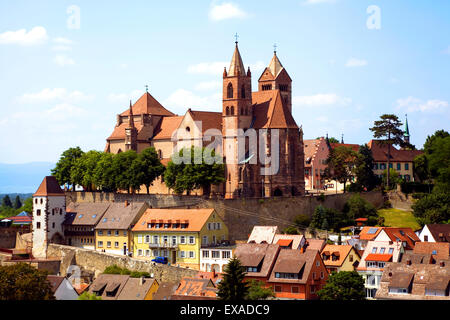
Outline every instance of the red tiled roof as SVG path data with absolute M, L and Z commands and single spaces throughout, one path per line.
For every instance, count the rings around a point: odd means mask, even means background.
M 35 194 L 33 194 L 34 197 L 39 196 L 64 196 L 64 192 L 61 188 L 59 184 L 54 176 L 46 176 L 43 180 Z
M 137 115 L 142 114 L 146 114 L 166 116 L 173 116 L 174 114 L 166 109 L 153 97 L 147 92 L 146 92 L 136 101 L 132 108 L 133 110 L 133 114 Z M 120 114 L 122 116 L 127 116 L 130 114 L 130 110 L 128 109 Z
M 173 117 L 164 117 L 159 123 L 155 129 L 154 134 L 152 140 L 171 139 L 173 133 L 179 126 L 184 117 L 182 116 L 175 116 Z
M 417 150 L 399 150 L 392 146 L 391 147 L 391 161 L 398 162 L 412 162 L 415 157 L 423 153 L 423 151 Z M 372 152 L 373 157 L 375 162 L 387 161 L 388 157 L 388 145 L 380 143 L 380 140 L 371 140 L 368 145 Z
M 222 112 L 218 112 L 194 111 L 190 109 L 188 111 L 193 119 L 194 121 L 198 121 L 202 123 L 202 133 L 209 129 L 216 129 L 220 131 L 222 131 Z
M 392 261 L 393 254 L 370 254 L 364 259 L 367 261 L 373 261 L 388 262 Z
M 360 234 L 359 232 L 359 239 L 362 240 L 370 240 L 368 241 L 375 239 L 378 234 L 380 233 L 383 228 L 381 227 L 363 227 L 361 230 Z M 372 233 L 369 233 L 369 232 L 372 228 L 372 230 L 376 229 L 376 232 Z
M 396 242 L 398 238 L 399 239 L 403 242 L 403 241 L 407 243 L 407 245 L 406 249 L 413 249 L 415 244 L 415 242 L 419 242 L 420 240 L 418 237 L 411 228 L 401 228 L 385 227 L 383 229 L 391 240 L 391 241 Z
M 266 91 L 252 92 L 252 100 L 254 104 L 253 111 L 255 119 L 253 126 L 253 128 L 280 128 L 284 129 L 289 128 L 299 129 L 297 125 L 286 105 L 283 101 L 279 90 L 270 90 Z
M 331 143 L 331 146 L 333 149 L 339 147 L 343 147 L 341 146 L 345 147 L 350 148 L 354 151 L 357 152 L 359 151 L 359 147 L 361 147 L 357 144 L 349 144 L 335 143 Z

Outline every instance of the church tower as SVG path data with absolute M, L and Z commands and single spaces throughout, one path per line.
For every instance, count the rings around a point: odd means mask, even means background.
M 137 153 L 137 130 L 134 124 L 134 117 L 132 109 L 132 103 L 130 100 L 130 112 L 129 116 L 128 125 L 126 129 L 125 127 L 125 151 L 132 150 L 136 151 Z
M 292 81 L 289 75 L 285 69 L 282 65 L 279 59 L 275 49 L 273 57 L 268 67 L 264 71 L 258 81 L 258 91 L 276 90 L 280 90 L 283 101 L 286 105 L 290 112 L 292 112 Z
M 223 78 L 223 108 L 222 115 L 223 153 L 226 163 L 226 197 L 231 198 L 237 191 L 239 182 L 238 171 L 239 164 L 238 153 L 238 129 L 243 129 L 244 131 L 250 127 L 253 115 L 252 104 L 252 99 L 251 76 L 250 67 L 246 72 L 239 50 L 237 40 L 235 50 L 230 65 L 229 70 L 224 69 Z
M 410 143 L 410 137 L 408 123 L 407 114 L 406 117 L 405 125 L 404 136 L 404 142 L 408 144 Z

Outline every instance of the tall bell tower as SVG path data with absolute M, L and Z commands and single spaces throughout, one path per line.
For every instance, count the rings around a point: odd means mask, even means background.
M 222 115 L 223 153 L 226 163 L 226 178 L 225 193 L 227 198 L 232 198 L 237 191 L 239 181 L 238 172 L 239 163 L 238 154 L 238 129 L 243 129 L 244 131 L 250 127 L 253 115 L 252 104 L 252 99 L 251 76 L 250 68 L 246 71 L 239 51 L 237 37 L 236 37 L 235 48 L 228 72 L 224 67 L 223 80 L 223 111 Z

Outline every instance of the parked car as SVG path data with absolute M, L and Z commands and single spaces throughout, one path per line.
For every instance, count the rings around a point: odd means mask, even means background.
M 155 257 L 157 258 L 151 260 L 154 262 L 164 264 L 168 264 L 168 260 L 167 257 L 163 257 L 159 256 L 160 257 Z

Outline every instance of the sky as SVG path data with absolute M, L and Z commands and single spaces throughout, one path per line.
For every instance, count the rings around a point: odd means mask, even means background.
M 79 146 L 84 150 L 104 150 L 105 140 L 113 130 L 117 115 L 128 108 L 130 99 L 134 102 L 144 93 L 147 84 L 151 94 L 168 109 L 182 116 L 189 107 L 193 110 L 221 111 L 223 66 L 228 68 L 234 50 L 235 34 L 238 34 L 239 47 L 245 67 L 251 66 L 254 91 L 257 86 L 257 80 L 272 58 L 275 43 L 278 57 L 292 79 L 293 115 L 298 125 L 302 125 L 305 140 L 327 135 L 340 139 L 343 133 L 345 143 L 364 144 L 374 137 L 369 129 L 382 114 L 394 113 L 403 121 L 407 113 L 412 144 L 421 149 L 427 136 L 440 129 L 450 130 L 450 1 L 378 0 L 190 1 L 30 1 L 0 1 L 0 163 L 56 162 L 62 152 L 70 147 Z

